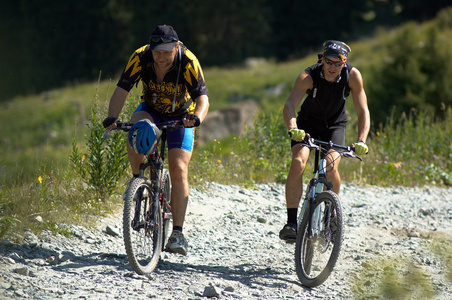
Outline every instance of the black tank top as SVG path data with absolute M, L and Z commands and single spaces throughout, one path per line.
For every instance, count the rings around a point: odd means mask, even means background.
M 303 122 L 308 122 L 318 127 L 324 127 L 328 128 L 332 126 L 343 125 L 347 124 L 347 116 L 345 110 L 345 101 L 351 91 L 348 84 L 348 75 L 353 66 L 348 64 L 342 69 L 341 74 L 337 81 L 333 83 L 326 81 L 323 76 L 323 63 L 319 63 L 308 67 L 305 71 L 313 78 L 313 89 L 306 91 L 308 95 L 301 106 L 298 116 Z

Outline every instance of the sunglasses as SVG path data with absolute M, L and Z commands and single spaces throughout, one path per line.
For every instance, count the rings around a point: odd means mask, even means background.
M 175 38 L 171 36 L 167 36 L 156 35 L 152 36 L 151 35 L 150 41 L 154 43 L 160 43 L 158 42 L 167 43 L 175 42 L 179 41 Z
M 346 62 L 341 61 L 335 62 L 327 58 L 324 58 L 325 63 L 328 65 L 333 65 L 337 67 L 341 66 Z

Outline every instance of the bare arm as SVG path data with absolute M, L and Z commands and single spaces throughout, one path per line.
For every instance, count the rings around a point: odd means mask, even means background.
M 209 103 L 209 99 L 207 95 L 201 95 L 195 100 L 196 106 L 194 114 L 198 116 L 200 118 L 201 124 L 207 114 L 210 105 Z
M 313 81 L 310 75 L 304 72 L 298 76 L 296 80 L 293 88 L 289 96 L 284 105 L 283 112 L 284 121 L 288 129 L 297 128 L 296 119 L 296 111 L 305 95 L 307 90 L 313 88 Z
M 109 122 L 106 120 L 113 118 L 118 118 L 119 115 L 123 107 L 128 94 L 128 92 L 120 87 L 116 87 L 110 100 L 108 111 L 108 115 L 106 119 L 104 121 L 104 126 L 106 126 L 106 129 L 109 130 L 116 127 L 116 123 L 112 123 L 111 125 L 107 125 L 114 121 Z
M 119 115 L 123 107 L 128 94 L 128 92 L 120 87 L 116 87 L 110 100 L 108 111 L 108 116 L 116 117 L 116 119 Z
M 351 91 L 355 109 L 357 113 L 358 119 L 358 132 L 357 141 L 361 141 L 366 142 L 367 137 L 370 129 L 370 115 L 367 102 L 367 97 L 363 87 L 363 80 L 360 72 L 355 68 L 353 68 L 350 73 L 350 77 L 349 84 Z
M 210 104 L 209 103 L 209 99 L 207 95 L 202 95 L 195 99 L 195 101 L 196 105 L 194 115 L 198 116 L 201 124 L 207 115 Z M 184 118 L 183 120 L 184 126 L 189 127 L 191 127 L 195 125 L 195 120 L 189 120 Z

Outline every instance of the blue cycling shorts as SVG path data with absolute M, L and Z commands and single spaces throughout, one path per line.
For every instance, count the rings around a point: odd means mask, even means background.
M 167 143 L 168 149 L 176 148 L 183 149 L 190 152 L 193 150 L 194 142 L 194 128 L 182 128 L 174 130 L 167 130 Z M 181 120 L 183 117 L 165 117 L 160 115 L 154 111 L 153 111 L 147 106 L 145 102 L 141 102 L 134 112 L 144 111 L 151 115 L 154 123 L 157 124 L 163 122 L 177 120 Z

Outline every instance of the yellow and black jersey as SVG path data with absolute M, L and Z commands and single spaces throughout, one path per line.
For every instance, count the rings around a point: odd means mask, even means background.
M 142 82 L 142 94 L 141 99 L 152 109 L 164 116 L 180 116 L 186 113 L 193 113 L 195 108 L 194 100 L 199 96 L 208 94 L 203 72 L 196 56 L 181 43 L 180 46 L 180 57 L 177 53 L 173 66 L 170 70 L 164 77 L 163 82 L 159 85 L 155 71 L 153 57 L 148 45 L 143 46 L 135 51 L 130 58 L 117 84 L 117 86 L 129 91 L 141 80 Z M 175 85 L 178 80 L 178 84 L 175 104 L 173 108 L 175 92 Z M 180 66 L 179 80 L 177 79 Z

